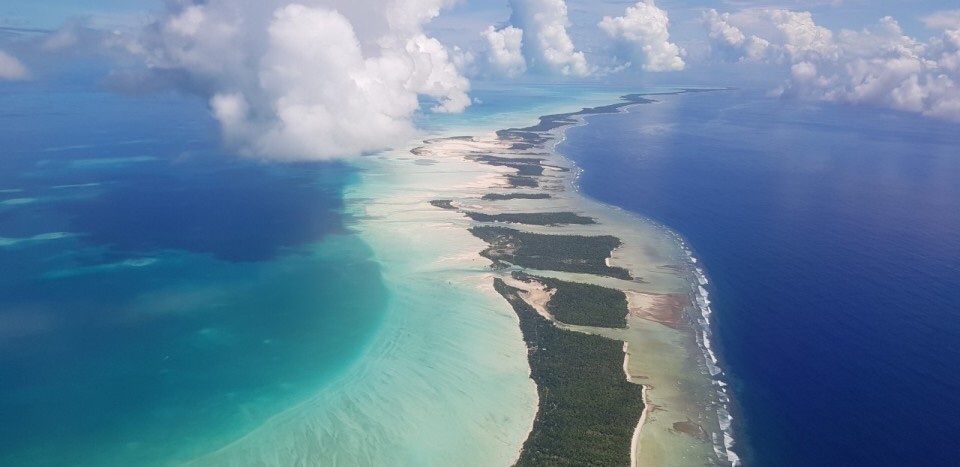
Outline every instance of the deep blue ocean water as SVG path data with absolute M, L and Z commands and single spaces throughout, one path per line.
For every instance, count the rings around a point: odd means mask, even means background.
M 957 465 L 960 454 L 960 312 L 960 125 L 912 115 L 868 108 L 780 101 L 749 90 L 658 97 L 662 103 L 638 106 L 627 114 L 590 117 L 590 125 L 570 129 L 560 150 L 585 170 L 579 185 L 586 195 L 655 219 L 679 232 L 691 243 L 710 277 L 718 347 L 737 401 L 735 430 L 748 465 L 780 466 L 889 465 Z
M 0 465 L 93 466 L 171 465 L 221 446 L 321 389 L 358 357 L 378 326 L 387 297 L 378 269 L 367 246 L 351 233 L 341 193 L 355 178 L 356 170 L 339 163 L 272 164 L 242 159 L 220 149 L 217 128 L 202 101 L 169 95 L 134 97 L 87 91 L 24 86 L 0 88 Z

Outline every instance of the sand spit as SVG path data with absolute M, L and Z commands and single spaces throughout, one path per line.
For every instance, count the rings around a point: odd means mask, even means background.
M 538 283 L 528 283 L 520 281 L 506 275 L 504 281 L 510 286 L 521 290 L 520 297 L 534 308 L 541 316 L 550 321 L 556 323 L 556 318 L 547 310 L 547 305 L 555 292 L 543 285 Z
M 638 463 L 639 443 L 640 437 L 650 406 L 647 396 L 648 387 L 644 384 L 642 393 L 643 395 L 644 409 L 640 418 L 634 430 L 631 440 L 631 467 L 637 467 Z M 629 372 L 629 343 L 625 341 L 623 346 L 624 358 L 624 370 L 625 376 L 628 382 L 633 382 L 633 378 Z
M 693 305 L 690 298 L 687 294 L 652 294 L 627 291 L 630 312 L 633 316 L 660 323 L 673 328 L 680 328 L 684 323 L 685 315 L 683 311 Z
M 533 426 L 539 403 L 516 314 L 492 286 L 493 277 L 509 281 L 514 266 L 492 271 L 490 261 L 477 254 L 488 245 L 468 232 L 468 228 L 486 224 L 469 220 L 460 210 L 495 213 L 572 212 L 596 218 L 596 225 L 509 226 L 526 232 L 589 236 L 614 235 L 624 243 L 608 259 L 609 266 L 627 269 L 634 280 L 577 272 L 526 270 L 535 275 L 616 288 L 628 294 L 627 329 L 563 326 L 571 330 L 600 335 L 624 342 L 624 376 L 643 387 L 644 410 L 630 440 L 631 465 L 728 465 L 716 389 L 697 344 L 697 307 L 683 308 L 679 297 L 695 293 L 686 273 L 690 261 L 669 231 L 647 220 L 585 198 L 576 191 L 576 167 L 553 150 L 564 125 L 575 124 L 579 117 L 558 117 L 564 122 L 546 133 L 536 132 L 528 143 L 488 131 L 456 131 L 457 138 L 435 138 L 424 143 L 359 160 L 361 182 L 346 193 L 347 209 L 356 221 L 353 227 L 369 246 L 393 298 L 382 328 L 361 359 L 337 382 L 240 439 L 187 465 L 237 466 L 342 465 L 494 466 L 515 464 Z M 543 173 L 516 180 L 523 167 L 485 164 L 477 156 L 542 159 Z M 544 314 L 550 294 L 510 282 L 527 292 L 523 298 Z M 486 194 L 515 194 L 542 195 L 529 199 L 483 199 Z M 437 208 L 429 202 L 449 199 L 451 209 Z M 706 437 L 690 436 L 692 425 L 701 426 Z
M 545 307 L 551 296 L 547 291 L 511 280 L 512 265 L 494 274 L 524 292 L 522 298 L 542 315 L 562 328 L 609 337 L 624 342 L 624 372 L 629 381 L 643 385 L 646 408 L 634 433 L 631 462 L 635 465 L 729 465 L 728 444 L 722 441 L 729 436 L 718 417 L 726 408 L 715 388 L 715 377 L 708 372 L 698 340 L 700 318 L 693 298 L 697 283 L 691 281 L 691 265 L 675 234 L 647 220 L 585 198 L 576 189 L 576 166 L 555 152 L 554 145 L 562 139 L 562 124 L 545 133 L 531 134 L 524 129 L 475 136 L 471 139 L 434 139 L 415 151 L 433 158 L 458 158 L 484 166 L 490 175 L 462 188 L 467 192 L 453 200 L 453 205 L 489 213 L 541 213 L 576 212 L 597 219 L 594 225 L 541 226 L 476 222 L 470 225 L 504 226 L 530 233 L 592 236 L 613 235 L 624 242 L 603 262 L 608 266 L 627 269 L 634 279 L 626 280 L 581 273 L 525 269 L 532 274 L 617 288 L 628 295 L 629 311 L 627 329 L 598 328 L 562 325 L 553 318 Z M 528 166 L 534 157 L 554 169 L 530 177 L 529 186 L 519 187 L 511 183 L 518 175 L 534 172 Z M 535 199 L 483 200 L 483 195 L 523 193 L 528 194 L 547 193 L 551 196 Z M 463 212 L 447 210 L 449 216 L 463 216 Z
M 638 463 L 640 450 L 640 446 L 639 442 L 643 427 L 650 409 L 650 404 L 649 399 L 647 396 L 649 387 L 644 384 L 643 391 L 643 399 L 645 408 L 639 421 L 634 431 L 631 443 L 631 467 L 638 467 Z

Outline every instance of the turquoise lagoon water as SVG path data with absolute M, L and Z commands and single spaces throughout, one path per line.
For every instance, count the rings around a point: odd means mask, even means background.
M 195 457 L 236 438 L 327 385 L 355 361 L 378 329 L 388 297 L 369 247 L 351 231 L 352 219 L 344 213 L 343 190 L 357 179 L 355 169 L 337 163 L 270 165 L 241 159 L 219 150 L 218 132 L 201 101 L 171 96 L 125 97 L 96 92 L 51 91 L 21 87 L 0 89 L 3 153 L 0 162 L 0 382 L 0 465 L 167 465 Z
M 412 465 L 507 465 L 518 451 L 535 413 L 535 395 L 514 313 L 492 292 L 475 255 L 483 246 L 444 212 L 428 206 L 439 177 L 449 180 L 450 190 L 478 175 L 416 165 L 405 157 L 370 157 L 347 163 L 272 164 L 242 159 L 220 149 L 218 129 L 200 100 L 166 95 L 131 97 L 98 92 L 11 85 L 1 89 L 3 154 L 0 162 L 0 410 L 0 465 L 175 465 L 198 458 L 200 465 L 248 465 L 253 457 L 277 465 L 309 461 L 348 464 L 392 461 Z M 478 103 L 463 116 L 421 115 L 416 122 L 430 133 L 488 131 L 535 122 L 538 115 L 611 102 L 619 93 L 596 86 L 477 90 Z

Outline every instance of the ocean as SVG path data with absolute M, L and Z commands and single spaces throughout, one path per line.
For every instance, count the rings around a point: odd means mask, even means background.
M 536 397 L 515 315 L 490 289 L 480 242 L 465 231 L 469 221 L 429 205 L 429 199 L 471 196 L 491 182 L 488 169 L 454 158 L 421 164 L 403 148 L 346 162 L 274 164 L 240 158 L 223 149 L 204 102 L 178 95 L 120 96 L 97 91 L 26 86 L 3 90 L 0 183 L 0 414 L 0 465 L 199 465 L 292 464 L 323 459 L 342 464 L 497 465 L 512 463 L 533 420 Z M 625 114 L 590 116 L 588 125 L 569 129 L 559 150 L 583 168 L 582 193 L 661 223 L 683 236 L 709 278 L 714 342 L 734 404 L 736 451 L 750 465 L 948 465 L 959 453 L 950 440 L 960 418 L 960 377 L 953 368 L 959 357 L 960 171 L 956 125 L 892 111 L 772 100 L 758 90 L 664 95 Z M 463 116 L 417 116 L 429 133 L 450 136 L 534 124 L 537 116 L 615 102 L 616 92 L 602 86 L 476 89 L 476 105 Z
M 352 217 L 345 211 L 344 192 L 357 180 L 357 169 L 334 162 L 275 165 L 239 158 L 221 149 L 217 128 L 202 101 L 170 95 L 131 97 L 102 92 L 22 86 L 3 93 L 0 171 L 0 415 L 0 465 L 169 465 L 186 461 L 233 441 L 330 384 L 358 359 L 381 324 L 388 296 L 371 249 L 354 233 Z
M 869 108 L 776 100 L 755 89 L 654 97 L 658 103 L 633 107 L 628 113 L 588 117 L 589 124 L 570 129 L 558 149 L 583 169 L 579 185 L 585 195 L 656 220 L 684 237 L 708 275 L 716 347 L 733 394 L 737 451 L 748 465 L 951 465 L 960 455 L 960 448 L 953 438 L 960 426 L 960 249 L 960 135 L 956 124 L 904 113 Z
M 277 163 L 245 159 L 222 147 L 218 128 L 202 99 L 168 94 L 125 96 L 78 87 L 27 83 L 0 86 L 3 153 L 0 162 L 0 422 L 0 465 L 32 466 L 73 465 L 289 465 L 322 461 L 346 465 L 502 465 L 515 460 L 536 411 L 536 397 L 515 315 L 490 286 L 479 241 L 427 202 L 440 190 L 457 190 L 488 173 L 470 162 L 449 161 L 451 168 L 417 165 L 405 148 L 343 162 Z M 555 87 L 526 100 L 528 109 L 490 92 L 488 104 L 455 121 L 465 131 L 498 129 L 490 121 L 527 123 L 541 113 L 565 109 L 570 97 Z M 615 97 L 577 97 L 585 104 Z M 444 116 L 422 116 L 426 127 Z

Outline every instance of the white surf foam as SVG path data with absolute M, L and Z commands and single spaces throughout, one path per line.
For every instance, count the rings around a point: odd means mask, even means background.
M 690 263 L 690 273 L 695 281 L 695 287 L 692 291 L 694 297 L 695 307 L 699 314 L 696 320 L 700 327 L 697 340 L 703 354 L 705 368 L 707 372 L 714 380 L 718 389 L 716 398 L 718 402 L 717 416 L 722 436 L 712 436 L 715 451 L 720 458 L 725 458 L 733 466 L 738 466 L 742 463 L 735 451 L 735 440 L 733 430 L 733 418 L 730 412 L 730 396 L 728 392 L 728 383 L 723 380 L 725 374 L 721 368 L 719 359 L 714 349 L 712 335 L 712 323 L 711 318 L 713 314 L 708 286 L 709 281 L 703 268 L 699 266 L 699 261 L 683 239 L 677 234 L 673 235 L 681 245 Z

